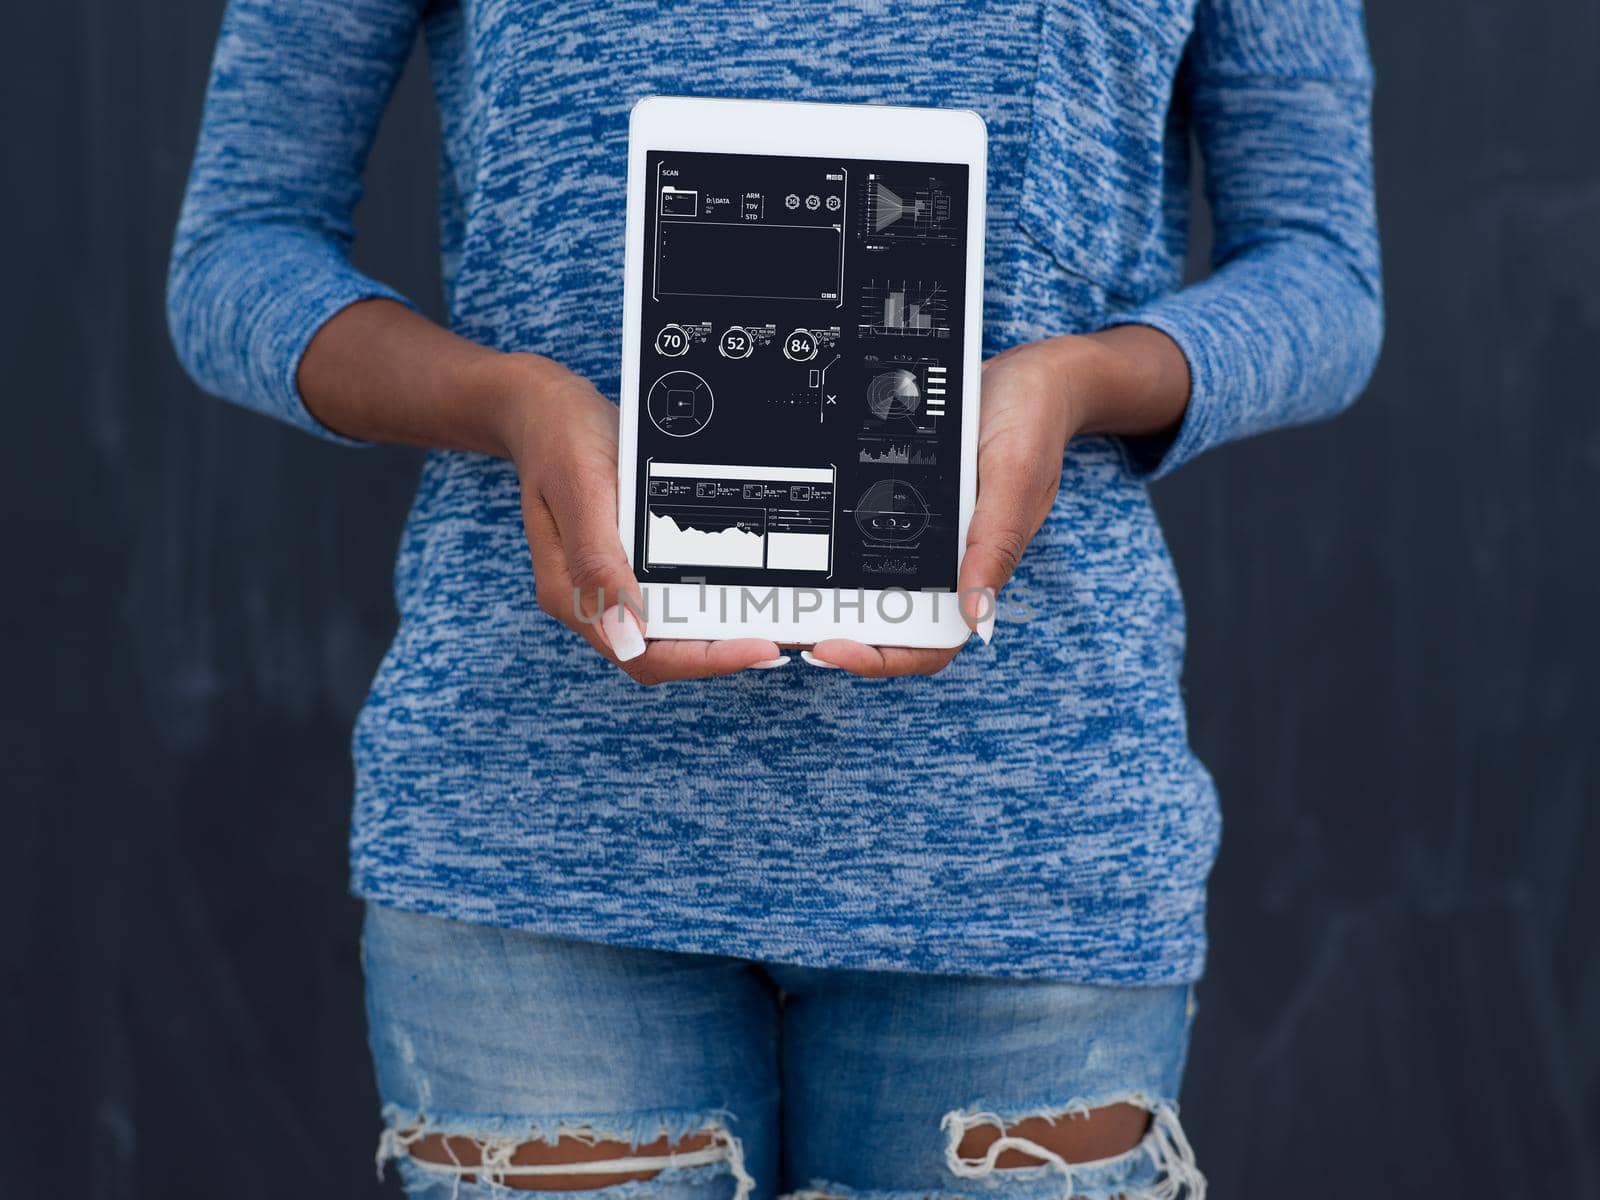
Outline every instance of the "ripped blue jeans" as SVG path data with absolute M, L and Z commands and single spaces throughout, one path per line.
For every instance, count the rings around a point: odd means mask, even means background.
M 579 1192 L 587 1200 L 815 1200 L 922 1200 L 929 1197 L 992 1197 L 996 1200 L 1174 1200 L 1204 1197 L 1205 1184 L 1177 1118 L 1177 1097 L 1195 1005 L 1188 986 L 1113 988 L 1059 982 L 834 970 L 578 942 L 368 906 L 363 942 L 370 1038 L 385 1121 L 378 1168 L 395 1161 L 410 1200 L 461 1200 L 528 1195 L 507 1183 L 537 1186 L 537 1176 L 584 1174 L 659 1173 Z M 1134 1103 L 1152 1115 L 1142 1142 L 1114 1158 L 1074 1163 L 1005 1129 L 1031 1116 L 1062 1119 L 1113 1103 Z M 659 1155 L 527 1166 L 515 1160 L 522 1143 L 564 1139 L 666 1146 Z M 467 1138 L 473 1155 L 426 1163 L 408 1149 L 430 1135 L 446 1148 Z M 980 1156 L 961 1152 L 967 1132 L 988 1125 L 997 1132 Z M 672 1151 L 692 1133 L 697 1148 Z

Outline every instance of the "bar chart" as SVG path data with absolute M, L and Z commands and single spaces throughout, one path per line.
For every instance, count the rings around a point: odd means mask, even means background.
M 859 333 L 863 336 L 902 336 L 944 338 L 949 337 L 948 298 L 941 283 L 908 280 L 884 281 L 870 280 L 863 286 Z

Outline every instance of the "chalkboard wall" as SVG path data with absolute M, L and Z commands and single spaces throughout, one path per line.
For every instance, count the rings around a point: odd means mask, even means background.
M 1387 351 L 1370 393 L 1344 420 L 1221 450 L 1161 485 L 1158 498 L 1189 598 L 1191 734 L 1223 792 L 1227 834 L 1213 889 L 1213 951 L 1185 1098 L 1186 1121 L 1220 1198 L 1600 1196 L 1600 644 L 1600 395 L 1600 7 L 1591 0 L 1375 2 L 1369 20 L 1379 72 L 1378 149 L 1390 306 Z M 349 726 L 394 624 L 388 569 L 418 463 L 408 452 L 343 452 L 200 396 L 179 372 L 162 328 L 161 285 L 221 0 L 53 0 L 8 6 L 0 85 L 5 447 L 0 604 L 5 838 L 0 839 L 0 1193 L 22 1197 L 356 1197 L 384 1194 L 370 1166 L 378 1118 L 364 1049 L 355 904 L 345 893 Z M 436 298 L 432 117 L 422 62 L 407 75 L 372 164 L 359 261 L 418 298 Z

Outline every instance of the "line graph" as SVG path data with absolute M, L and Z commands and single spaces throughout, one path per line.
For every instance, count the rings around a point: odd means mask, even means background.
M 765 510 L 708 507 L 663 507 L 652 505 L 649 510 L 648 561 L 654 565 L 692 566 L 763 567 L 765 560 Z

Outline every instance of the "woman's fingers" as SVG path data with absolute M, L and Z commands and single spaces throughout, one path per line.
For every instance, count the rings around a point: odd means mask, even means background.
M 920 649 L 872 646 L 847 639 L 828 639 L 818 643 L 806 653 L 806 661 L 815 667 L 841 669 L 863 677 L 882 678 L 910 675 L 932 675 L 943 669 L 954 657 L 958 649 Z
M 601 614 L 615 612 L 615 575 L 608 571 L 590 590 L 577 584 L 570 568 L 570 557 L 556 520 L 541 498 L 536 497 L 524 507 L 540 607 L 584 637 L 596 650 L 614 662 L 635 681 L 648 686 L 674 681 L 730 675 L 759 665 L 776 663 L 782 656 L 775 642 L 753 638 L 714 642 L 658 641 L 645 643 L 640 636 L 639 651 L 626 657 L 618 650 L 616 627 Z M 623 633 L 642 632 L 630 612 Z M 599 595 L 603 589 L 609 605 L 602 611 Z M 630 572 L 626 582 L 634 584 Z
M 610 644 L 601 631 L 597 605 L 579 614 L 575 608 L 576 591 L 567 568 L 564 548 L 554 519 L 540 498 L 534 497 L 524 501 L 524 520 L 532 559 L 537 601 L 542 610 L 582 636 L 602 655 L 614 658 Z
M 1059 460 L 1043 461 L 1037 449 L 1017 456 L 994 455 L 980 464 L 979 490 L 958 580 L 962 616 L 987 644 L 993 636 L 998 594 L 1013 575 L 1027 547 L 1048 514 L 1059 484 Z
M 643 656 L 622 664 L 623 669 L 637 682 L 647 686 L 673 681 L 709 678 L 734 674 L 760 665 L 776 663 L 782 656 L 777 645 L 766 639 L 747 638 L 722 641 L 651 641 Z
M 1059 454 L 1051 450 L 1052 439 L 1023 437 L 1017 451 L 1008 450 L 1005 438 L 986 452 L 980 462 L 979 491 L 957 585 L 964 619 L 987 644 L 993 637 L 999 592 L 1013 575 L 1027 547 L 1047 516 L 1059 484 Z M 849 639 L 831 639 L 816 644 L 806 660 L 818 667 L 836 667 L 868 678 L 935 674 L 949 664 L 958 651 L 869 646 Z
M 584 469 L 580 464 L 573 464 L 540 492 L 540 497 L 554 522 L 562 549 L 570 596 L 568 602 L 583 623 L 598 620 L 598 635 L 620 663 L 627 663 L 645 654 L 643 597 L 624 552 L 617 529 L 614 475 Z

